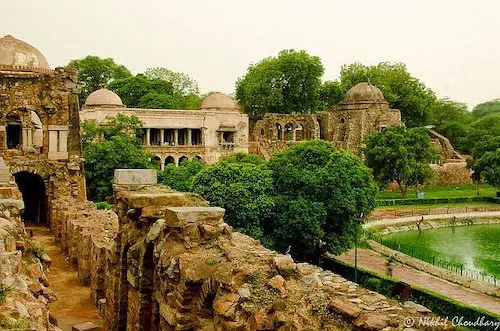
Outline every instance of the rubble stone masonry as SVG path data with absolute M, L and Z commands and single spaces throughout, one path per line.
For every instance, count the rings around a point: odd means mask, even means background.
M 295 263 L 290 256 L 278 254 L 263 247 L 256 240 L 233 231 L 223 220 L 224 208 L 208 207 L 208 203 L 196 195 L 173 192 L 165 187 L 152 185 L 130 189 L 116 186 L 116 212 L 97 210 L 92 203 L 76 201 L 70 198 L 58 200 L 51 208 L 52 231 L 78 271 L 80 282 L 90 285 L 93 299 L 100 308 L 107 330 L 329 330 L 370 329 L 403 330 L 406 315 L 418 318 L 420 313 L 380 294 L 364 289 L 331 272 L 306 263 Z

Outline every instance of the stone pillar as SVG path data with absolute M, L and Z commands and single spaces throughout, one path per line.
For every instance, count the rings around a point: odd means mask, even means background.
M 164 170 L 165 166 L 165 158 L 161 157 L 160 158 L 160 170 Z M 163 132 L 163 129 L 160 131 Z
M 23 128 L 22 131 L 22 139 L 21 144 L 23 147 L 27 147 L 29 146 L 28 143 L 28 132 L 29 130 L 25 128 Z
M 163 145 L 165 140 L 164 137 L 164 131 L 166 131 L 162 128 L 161 130 L 160 128 L 160 145 Z
M 296 141 L 296 128 L 294 128 L 296 127 L 292 128 L 292 141 Z
M 31 147 L 33 144 L 33 130 L 29 129 L 27 131 L 27 140 L 26 145 L 27 147 Z
M 146 131 L 146 146 L 150 146 L 150 128 L 147 128 Z
M 187 145 L 190 146 L 192 145 L 192 133 L 191 129 L 187 129 Z
M 174 144 L 176 147 L 179 143 L 178 142 L 178 129 L 174 129 Z

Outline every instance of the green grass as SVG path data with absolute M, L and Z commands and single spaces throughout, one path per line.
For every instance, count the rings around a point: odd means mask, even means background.
M 475 207 L 473 208 L 482 207 L 487 207 L 499 208 L 500 206 L 499 204 L 487 202 L 470 202 L 466 203 L 451 203 L 433 204 L 411 205 L 386 206 L 382 207 L 377 207 L 374 211 L 383 211 L 388 210 L 386 211 L 399 210 L 413 210 L 424 209 L 447 208 L 456 208 Z
M 464 185 L 455 185 L 423 188 L 418 191 L 424 191 L 424 198 L 438 198 L 461 197 L 473 197 L 477 196 L 477 188 L 475 184 L 466 184 Z M 386 190 L 378 193 L 376 197 L 378 199 L 401 199 L 401 195 L 399 191 L 390 191 Z M 496 189 L 485 184 L 479 185 L 479 196 L 492 197 L 496 196 Z M 406 197 L 408 199 L 415 199 L 417 190 L 414 188 L 409 188 Z

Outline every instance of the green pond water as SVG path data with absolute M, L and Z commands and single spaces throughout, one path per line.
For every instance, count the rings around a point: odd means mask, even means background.
M 432 260 L 432 256 L 436 256 L 436 261 L 448 261 L 463 265 L 467 269 L 475 270 L 500 278 L 500 224 L 490 224 L 486 225 L 477 225 L 450 227 L 425 230 L 420 233 L 417 231 L 400 232 L 387 235 L 383 237 L 383 242 L 388 242 L 395 246 L 405 253 L 414 252 L 417 258 L 420 256 Z

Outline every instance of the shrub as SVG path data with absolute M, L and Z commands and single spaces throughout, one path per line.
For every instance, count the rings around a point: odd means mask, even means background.
M 112 210 L 114 209 L 114 205 L 107 203 L 109 202 L 104 201 L 100 201 L 95 203 L 97 209 L 102 210 Z
M 1 305 L 4 301 L 5 302 L 7 296 L 11 291 L 12 289 L 9 287 L 4 285 L 0 285 L 0 303 Z
M 369 278 L 366 282 L 365 286 L 369 289 L 370 289 L 377 292 L 380 290 L 380 287 L 382 283 L 380 279 L 376 278 Z

